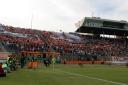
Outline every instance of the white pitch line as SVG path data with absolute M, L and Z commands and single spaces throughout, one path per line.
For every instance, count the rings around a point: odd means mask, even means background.
M 117 82 L 116 82 L 108 80 L 98 78 L 94 77 L 92 77 L 88 76 L 75 73 L 68 72 L 57 69 L 55 70 L 57 70 L 64 73 L 71 75 L 79 76 L 84 77 L 91 79 L 102 81 L 104 82 L 111 83 L 119 85 L 126 85 L 128 84 Z

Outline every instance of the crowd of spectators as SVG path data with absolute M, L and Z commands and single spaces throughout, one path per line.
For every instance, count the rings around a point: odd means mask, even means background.
M 102 58 L 103 58 L 107 59 L 109 55 L 110 56 L 127 56 L 127 41 L 124 39 L 118 39 L 99 37 L 86 35 L 82 35 L 73 33 L 55 32 L 45 31 L 41 31 L 32 29 L 28 29 L 16 27 L 8 26 L 3 25 L 4 32 L 0 34 L 0 40 L 1 45 L 5 47 L 5 49 L 17 52 L 26 51 L 33 51 L 48 52 L 53 51 L 61 53 L 63 55 L 67 54 L 74 55 L 88 55 L 93 56 L 93 59 Z M 19 35 L 21 35 L 22 33 L 22 36 L 16 36 Z M 18 34 L 16 35 L 14 33 Z M 0 49 L 1 51 L 1 47 Z

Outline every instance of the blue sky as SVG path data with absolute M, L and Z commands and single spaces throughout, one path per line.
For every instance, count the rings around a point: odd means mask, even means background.
M 99 17 L 107 19 L 122 20 L 127 20 L 128 22 L 128 0 L 0 0 L 0 23 L 17 27 L 31 28 L 31 18 L 33 14 L 33 20 L 32 29 L 46 30 L 51 31 L 57 31 L 61 30 L 65 32 L 74 32 L 77 28 L 75 27 L 75 23 L 82 19 L 86 16 L 91 17 L 93 12 L 93 16 Z

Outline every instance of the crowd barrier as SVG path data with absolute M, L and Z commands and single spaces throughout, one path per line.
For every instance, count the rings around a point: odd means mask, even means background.
M 104 61 L 62 61 L 62 64 L 104 64 Z
M 38 68 L 38 67 L 40 63 L 38 62 L 28 62 L 27 68 L 28 67 L 30 69 L 34 69 Z

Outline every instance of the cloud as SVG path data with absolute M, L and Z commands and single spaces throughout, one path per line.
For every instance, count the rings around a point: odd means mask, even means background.
M 34 29 L 45 30 L 55 31 L 62 30 L 66 32 L 73 32 L 78 28 L 75 28 L 75 23 L 82 19 L 83 17 L 88 16 L 92 16 L 92 11 L 94 15 L 94 16 L 111 19 L 120 20 L 128 20 L 128 4 L 127 6 L 128 0 L 1 0 L 0 7 L 0 22 L 4 24 L 11 25 L 15 26 L 22 27 L 30 28 L 31 25 L 30 24 L 32 13 L 33 15 L 33 27 Z
M 128 20 L 127 16 L 128 14 L 128 4 L 127 6 L 128 0 L 122 0 L 124 1 L 120 0 L 94 0 L 92 3 L 92 0 L 88 0 L 91 1 L 89 3 L 91 4 L 91 8 L 92 6 L 95 10 L 96 16 L 100 16 L 104 18 L 115 19 L 117 19 L 122 20 L 120 19 Z

